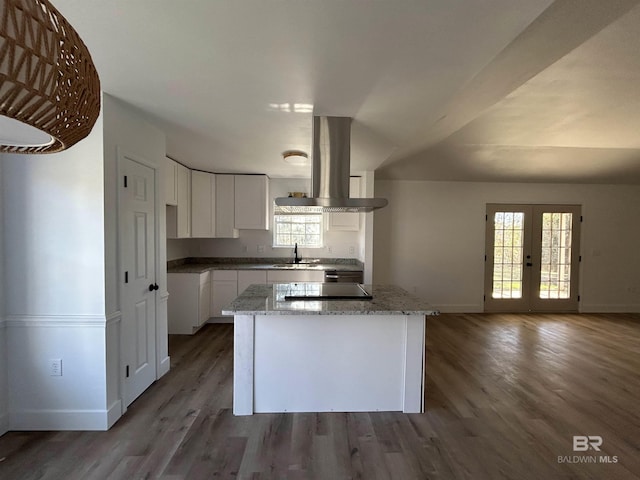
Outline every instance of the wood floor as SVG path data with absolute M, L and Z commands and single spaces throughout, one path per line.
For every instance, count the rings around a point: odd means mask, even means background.
M 108 432 L 11 432 L 0 438 L 0 479 L 226 479 L 497 479 L 640 479 L 640 315 L 448 315 L 427 320 L 427 414 L 380 413 L 266 414 L 243 417 L 232 416 L 232 324 L 208 325 L 194 337 L 176 336 L 170 337 L 171 372 L 145 392 L 130 408 L 126 415 Z M 573 451 L 573 435 L 602 436 L 601 451 Z M 618 463 L 600 463 L 605 457 Z

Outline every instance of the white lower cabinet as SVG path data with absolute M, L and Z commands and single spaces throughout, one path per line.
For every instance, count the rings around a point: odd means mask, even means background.
M 202 274 L 199 290 L 198 326 L 200 326 L 207 322 L 210 316 L 211 292 L 212 294 L 211 282 L 209 279 L 206 283 L 202 283 L 202 278 L 205 274 Z M 207 278 L 210 279 L 210 272 L 207 272 Z
M 216 322 L 233 322 L 233 316 L 223 317 L 221 313 L 222 309 L 233 301 L 238 295 L 238 272 L 234 270 L 212 270 L 211 297 L 211 316 L 216 318 Z
M 281 283 L 304 282 L 324 282 L 324 272 L 319 270 L 298 270 L 294 271 L 288 270 L 274 270 L 267 272 L 267 283 Z
M 264 270 L 239 270 L 238 273 L 238 286 L 237 290 L 239 295 L 249 286 L 252 284 L 267 284 L 267 272 Z
M 168 334 L 193 334 L 207 321 L 210 315 L 211 281 L 211 271 L 199 273 L 168 273 L 168 289 L 169 293 L 168 306 Z
M 168 273 L 168 289 L 169 293 L 168 308 L 168 334 L 193 334 L 207 321 L 218 323 L 233 323 L 233 316 L 222 316 L 221 310 L 228 305 L 251 284 L 303 282 L 323 282 L 325 272 L 316 270 L 299 270 L 295 271 L 287 270 L 214 270 L 201 273 Z

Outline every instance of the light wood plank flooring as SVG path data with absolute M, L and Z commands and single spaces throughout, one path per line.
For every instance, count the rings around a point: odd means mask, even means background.
M 243 417 L 232 416 L 232 325 L 208 325 L 194 337 L 174 336 L 170 337 L 171 371 L 133 403 L 126 415 L 108 432 L 11 432 L 0 438 L 0 479 L 57 479 L 328 479 L 640 479 L 640 315 L 561 315 L 449 314 L 429 319 L 427 329 L 427 414 L 378 413 L 266 414 Z M 597 435 L 603 437 L 601 452 L 573 452 L 573 435 Z M 576 463 L 595 458 L 599 462 L 601 455 L 617 459 L 617 463 Z

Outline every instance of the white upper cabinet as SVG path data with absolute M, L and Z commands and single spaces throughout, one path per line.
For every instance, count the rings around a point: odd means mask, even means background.
M 198 171 L 191 171 L 191 215 L 192 219 L 191 226 L 191 236 L 195 238 L 213 238 L 215 235 L 215 190 L 216 184 L 215 175 L 211 173 Z
M 235 215 L 234 224 L 236 229 L 244 229 L 269 230 L 268 177 L 265 175 L 235 175 Z
M 173 160 L 167 157 L 165 159 L 165 204 L 170 205 L 177 206 L 177 170 L 178 164 Z
M 358 231 L 360 228 L 360 221 L 361 213 L 341 213 L 332 213 L 328 214 L 327 226 L 329 231 Z M 361 198 L 360 189 L 360 177 L 350 177 L 350 198 Z
M 176 163 L 177 206 L 167 205 L 167 238 L 189 238 L 191 235 L 191 171 L 182 165 Z
M 235 227 L 235 198 L 234 175 L 227 175 L 217 174 L 215 177 L 215 236 L 218 238 L 236 238 L 240 235 Z
M 191 234 L 191 174 L 190 170 L 182 165 L 178 165 L 177 170 L 177 195 L 178 199 L 177 212 L 177 238 L 189 238 Z
M 193 171 L 170 159 L 167 159 L 166 195 L 167 199 L 167 238 L 238 238 L 240 229 L 269 230 L 269 204 L 268 177 L 264 175 L 246 175 L 216 174 L 199 171 Z

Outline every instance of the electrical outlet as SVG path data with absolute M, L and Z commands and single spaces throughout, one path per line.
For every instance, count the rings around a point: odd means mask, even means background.
M 243 245 L 243 253 L 247 253 L 248 251 L 248 247 L 247 245 Z
M 354 246 L 350 246 L 349 249 L 349 254 L 351 255 L 355 254 L 355 248 Z
M 49 361 L 50 371 L 50 375 L 53 376 L 62 376 L 62 360 L 60 359 L 50 359 Z
M 263 245 L 258 245 L 257 248 L 257 252 L 260 253 L 264 253 L 265 249 L 265 246 Z
M 328 253 L 332 253 L 333 249 L 332 251 L 332 246 L 327 246 L 327 251 Z

